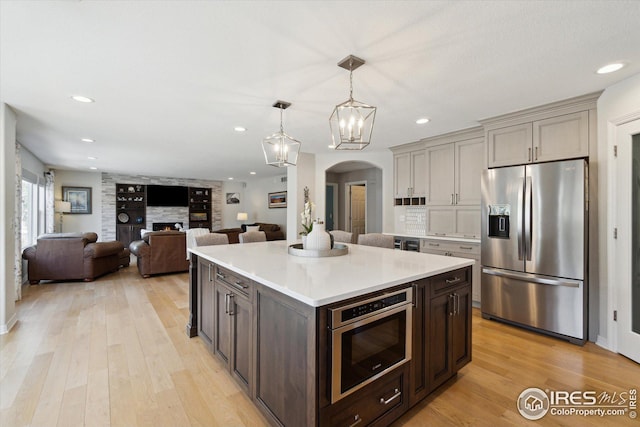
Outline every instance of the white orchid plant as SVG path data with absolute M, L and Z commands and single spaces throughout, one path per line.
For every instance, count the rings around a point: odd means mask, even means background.
M 299 234 L 304 235 L 308 235 L 312 231 L 313 227 L 313 223 L 312 214 L 315 204 L 309 200 L 309 191 L 308 187 L 304 187 L 304 208 L 301 214 L 301 224 L 304 230 Z

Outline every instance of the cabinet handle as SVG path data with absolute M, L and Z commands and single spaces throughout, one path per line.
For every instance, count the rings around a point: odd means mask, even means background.
M 225 314 L 229 314 L 229 294 L 225 294 Z
M 530 147 L 528 149 L 528 162 L 531 162 L 532 160 L 532 155 L 531 157 L 532 151 Z
M 449 308 L 448 306 L 449 312 L 449 316 L 453 316 L 453 311 L 455 308 L 455 303 L 454 298 L 452 294 L 449 294 L 448 296 L 448 300 Z
M 446 236 L 446 233 L 436 233 L 438 232 L 434 233 L 435 236 Z
M 412 284 L 412 289 L 413 297 L 412 306 L 415 307 L 417 306 L 417 301 L 416 303 L 417 297 L 417 284 L 415 283 Z
M 348 427 L 353 427 L 361 423 L 362 422 L 362 418 L 358 415 L 360 414 L 356 414 L 354 418 L 354 423 L 350 424 L 350 426 Z
M 538 148 L 536 145 L 535 150 L 535 156 L 534 158 L 537 162 L 538 158 Z
M 459 247 L 460 249 L 465 250 L 472 250 L 473 248 L 474 247 L 460 246 Z
M 210 264 L 208 264 L 208 279 L 210 283 L 212 280 L 211 272 L 212 268 L 212 265 Z
M 223 273 L 217 272 L 216 275 L 217 278 L 222 280 L 226 279 L 226 277 Z
M 459 202 L 459 193 L 456 193 L 456 206 Z
M 453 293 L 455 294 L 450 295 L 452 296 L 453 304 L 453 314 L 454 316 L 457 315 L 457 294 Z
M 440 245 L 441 244 L 433 243 L 429 243 L 429 246 L 435 247 L 439 247 Z
M 229 302 L 229 306 L 228 313 L 230 316 L 235 315 L 234 305 L 235 306 L 234 300 L 235 296 L 232 292 L 229 296 L 228 300 Z
M 241 290 L 246 290 L 250 286 L 243 284 L 243 282 L 239 280 L 232 284 L 232 285 Z
M 455 203 L 454 195 L 452 192 L 451 197 L 451 205 L 454 205 Z
M 447 279 L 444 281 L 448 284 L 452 284 L 460 282 L 462 280 L 461 278 L 456 276 L 452 279 Z
M 457 293 L 455 294 L 454 294 L 456 298 L 456 314 L 459 315 L 460 313 L 460 297 Z
M 400 397 L 402 393 L 398 390 L 400 389 L 395 388 L 394 393 L 395 394 L 388 399 L 386 401 L 383 396 L 380 399 L 380 403 L 386 405 L 393 401 L 394 400 Z

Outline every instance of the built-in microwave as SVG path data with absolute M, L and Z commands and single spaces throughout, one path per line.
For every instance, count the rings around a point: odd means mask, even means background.
M 412 288 L 406 288 L 329 310 L 330 311 L 331 373 L 330 395 L 332 404 L 361 388 L 411 359 L 412 313 L 412 305 L 413 297 Z

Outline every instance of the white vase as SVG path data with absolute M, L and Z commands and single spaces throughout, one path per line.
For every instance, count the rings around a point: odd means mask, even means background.
M 303 249 L 306 249 L 307 243 L 307 235 L 305 234 L 306 235 L 302 235 L 302 245 Z
M 329 234 L 325 229 L 325 224 L 322 222 L 314 223 L 312 231 L 307 235 L 306 245 L 305 249 L 312 250 L 327 250 L 331 249 L 331 238 Z

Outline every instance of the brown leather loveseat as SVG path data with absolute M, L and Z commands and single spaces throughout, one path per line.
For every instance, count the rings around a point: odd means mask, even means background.
M 179 231 L 156 231 L 145 234 L 142 240 L 132 242 L 129 246 L 130 252 L 137 256 L 137 264 L 140 274 L 145 278 L 155 274 L 188 271 L 189 266 L 189 262 L 186 258 L 186 233 Z
M 54 233 L 41 235 L 38 239 L 36 245 L 24 249 L 22 258 L 28 261 L 28 279 L 31 284 L 36 284 L 41 280 L 78 280 L 91 281 L 100 276 L 110 272 L 117 271 L 121 261 L 122 255 L 126 252 L 122 243 L 118 241 L 104 242 L 97 242 L 98 234 L 91 232 L 84 233 Z

